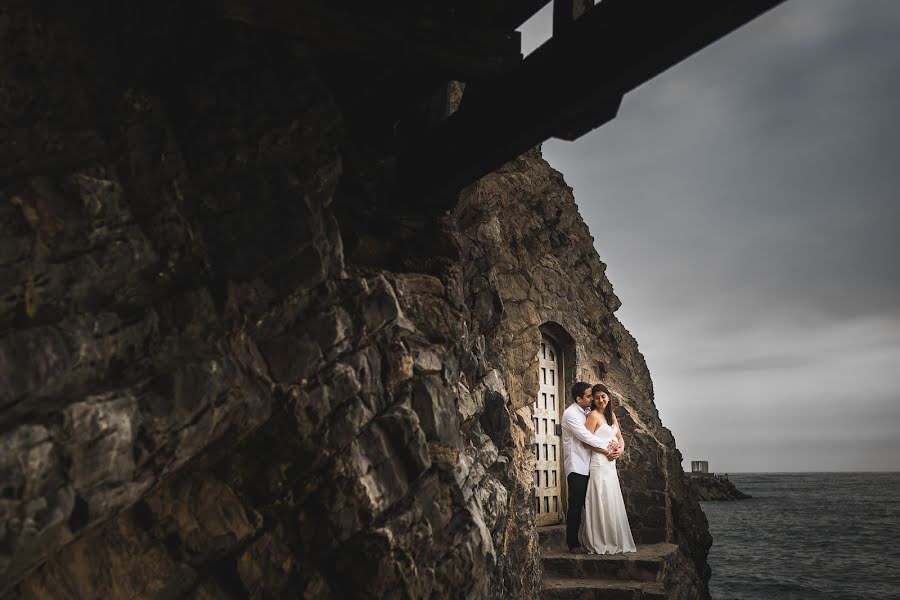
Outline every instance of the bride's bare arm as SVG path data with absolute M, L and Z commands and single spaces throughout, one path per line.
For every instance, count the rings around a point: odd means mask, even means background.
M 592 434 L 595 432 L 599 423 L 599 418 L 592 412 L 587 418 L 584 424 L 584 428 Z M 610 452 L 609 448 L 602 448 L 593 446 L 586 443 L 584 444 L 593 451 L 603 454 L 605 456 L 609 456 Z
M 582 423 L 564 413 L 563 420 L 563 427 L 571 431 L 576 438 L 592 450 L 606 455 L 607 451 L 599 447 L 602 443 L 601 439 L 596 437 L 593 433 L 586 428 L 584 423 Z

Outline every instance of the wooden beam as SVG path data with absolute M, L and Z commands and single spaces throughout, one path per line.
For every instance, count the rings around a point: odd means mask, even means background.
M 589 11 L 594 6 L 594 0 L 554 0 L 553 11 L 553 37 L 565 35 L 575 21 Z
M 391 6 L 372 2 L 347 4 L 325 0 L 216 0 L 218 17 L 299 37 L 316 47 L 378 63 L 392 63 L 398 66 L 432 66 L 444 71 L 448 79 L 474 80 L 491 78 L 510 71 L 521 61 L 520 33 L 510 30 L 480 28 L 445 16 L 404 12 L 392 15 Z
M 470 0 L 461 3 L 461 10 L 464 14 L 473 16 L 503 30 L 513 30 L 518 28 L 548 4 L 550 0 L 494 0 L 490 1 L 482 0 Z
M 553 38 L 527 57 L 515 71 L 479 87 L 477 95 L 464 97 L 460 109 L 433 132 L 419 139 L 402 158 L 403 179 L 419 199 L 431 192 L 437 197 L 451 198 L 458 190 L 552 136 L 572 140 L 613 118 L 624 95 L 655 76 L 775 6 L 784 0 L 692 0 L 688 2 L 657 2 L 650 0 L 604 0 L 570 26 L 567 35 Z

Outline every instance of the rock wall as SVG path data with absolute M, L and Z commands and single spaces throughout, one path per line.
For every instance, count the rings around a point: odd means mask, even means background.
M 0 596 L 12 598 L 345 598 L 533 598 L 540 580 L 532 503 L 531 398 L 537 387 L 535 360 L 540 325 L 568 331 L 578 377 L 606 381 L 618 395 L 629 451 L 621 473 L 637 541 L 673 540 L 684 549 L 684 597 L 706 597 L 708 532 L 698 505 L 686 491 L 674 442 L 654 411 L 650 379 L 635 342 L 615 319 L 616 299 L 565 183 L 534 151 L 464 191 L 451 214 L 384 209 L 387 191 L 377 185 L 383 158 L 342 105 L 333 70 L 299 43 L 179 13 L 127 4 L 99 16 L 83 7 L 12 1 L 0 2 L 0 202 Z
M 617 465 L 630 522 L 636 543 L 672 542 L 679 545 L 683 554 L 680 575 L 688 597 L 703 597 L 710 572 L 705 558 L 712 541 L 706 519 L 683 479 L 682 457 L 669 430 L 663 427 L 653 401 L 653 388 L 648 370 L 636 342 L 613 314 L 620 304 L 605 274 L 605 268 L 594 248 L 592 238 L 577 209 L 571 189 L 535 150 L 506 165 L 462 194 L 456 210 L 472 309 L 486 339 L 487 355 L 501 372 L 508 391 L 508 406 L 521 420 L 528 421 L 538 387 L 536 353 L 543 330 L 563 341 L 567 362 L 575 364 L 574 373 L 568 373 L 567 385 L 577 380 L 606 383 L 614 395 L 627 451 Z M 534 453 L 529 447 L 514 458 L 529 475 Z

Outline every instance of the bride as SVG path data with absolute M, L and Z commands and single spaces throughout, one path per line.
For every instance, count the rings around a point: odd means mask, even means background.
M 589 479 L 583 518 L 579 536 L 580 543 L 591 553 L 610 554 L 636 551 L 626 512 L 616 469 L 616 460 L 624 452 L 624 443 L 616 416 L 613 412 L 613 404 L 609 390 L 602 383 L 592 387 L 593 397 L 592 410 L 586 420 L 585 427 L 606 444 L 616 442 L 609 452 L 594 451 L 591 458 Z

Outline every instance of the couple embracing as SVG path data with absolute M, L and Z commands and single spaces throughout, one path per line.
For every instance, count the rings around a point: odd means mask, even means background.
M 574 401 L 564 412 L 562 420 L 562 440 L 569 495 L 567 519 L 567 545 L 573 553 L 611 554 L 636 551 L 626 512 L 616 469 L 616 460 L 624 451 L 624 442 L 613 408 L 611 394 L 605 386 L 579 382 L 572 385 L 571 392 Z

